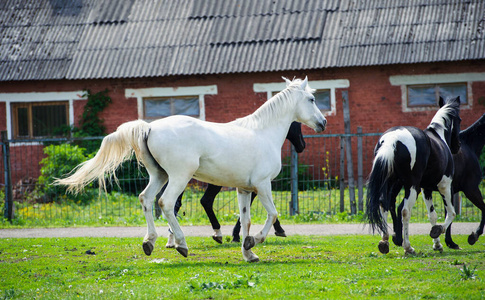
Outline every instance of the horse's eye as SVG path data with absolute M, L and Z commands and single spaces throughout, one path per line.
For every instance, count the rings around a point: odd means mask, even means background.
M 315 98 L 313 97 L 311 98 L 310 99 L 311 102 L 315 102 Z

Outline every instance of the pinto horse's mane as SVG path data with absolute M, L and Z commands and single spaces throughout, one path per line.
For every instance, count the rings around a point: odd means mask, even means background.
M 230 123 L 236 124 L 243 127 L 253 129 L 258 129 L 263 128 L 271 123 L 272 119 L 277 119 L 287 111 L 288 107 L 293 107 L 294 96 L 293 98 L 291 95 L 292 90 L 304 92 L 301 87 L 303 81 L 300 79 L 294 79 L 286 88 L 272 97 L 257 109 L 254 113 L 242 118 L 237 119 Z
M 459 117 L 459 105 L 460 105 L 459 101 L 453 101 L 446 104 L 440 108 L 431 121 L 430 125 L 427 128 L 432 129 L 439 134 L 444 138 L 445 132 L 449 131 L 453 121 L 452 119 Z

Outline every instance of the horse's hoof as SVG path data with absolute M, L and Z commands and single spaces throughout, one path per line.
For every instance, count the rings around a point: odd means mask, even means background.
M 416 253 L 414 249 L 415 248 L 410 247 L 407 249 L 405 249 L 405 255 L 416 255 Z
M 168 243 L 164 246 L 167 248 L 175 248 L 175 245 L 173 244 Z
M 239 236 L 235 237 L 237 236 L 234 236 L 231 242 L 234 243 L 240 243 L 241 241 Z
M 245 250 L 249 250 L 253 247 L 255 246 L 255 240 L 253 236 L 247 236 L 244 241 L 244 242 L 243 246 Z
M 275 230 L 275 235 L 281 237 L 287 237 L 286 233 L 285 232 L 285 231 L 280 232 L 276 231 Z
M 443 253 L 443 249 L 444 250 L 442 245 L 441 244 L 438 246 L 433 246 L 433 250 L 436 251 L 440 251 L 438 252 Z
M 260 261 L 259 257 L 256 256 L 254 257 L 249 260 L 247 261 L 251 263 L 259 262 Z
M 176 247 L 175 248 L 182 256 L 187 257 L 188 255 L 188 248 Z
M 446 243 L 448 248 L 456 250 L 461 250 L 461 248 L 456 243 L 452 242 L 450 243 Z
M 223 242 L 223 237 L 221 236 L 217 236 L 213 235 L 212 237 L 214 241 L 215 241 L 220 244 L 224 243 Z
M 143 249 L 146 255 L 149 256 L 150 256 L 154 248 L 154 246 L 149 242 L 143 242 Z
M 474 232 L 473 232 L 469 235 L 468 239 L 468 243 L 471 245 L 474 245 L 477 241 L 478 239 L 478 235 Z
M 383 254 L 385 254 L 389 253 L 389 243 L 390 242 L 386 241 L 380 240 L 382 241 L 379 241 L 378 247 L 379 251 Z
M 434 225 L 431 230 L 430 233 L 431 238 L 438 238 L 443 232 L 443 226 L 441 225 Z
M 399 239 L 396 235 L 397 234 L 393 234 L 392 236 L 392 240 L 395 245 L 401 247 L 402 245 L 403 240 L 401 236 Z

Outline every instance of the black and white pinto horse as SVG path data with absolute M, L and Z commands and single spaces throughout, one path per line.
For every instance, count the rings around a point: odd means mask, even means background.
M 221 230 L 221 226 L 217 218 L 213 209 L 213 205 L 217 195 L 223 187 L 209 184 L 200 201 L 208 217 L 214 232 L 212 237 L 216 242 L 221 243 L 223 242 L 223 238 Z M 296 152 L 299 153 L 303 152 L 306 146 L 301 128 L 301 123 L 297 122 L 293 122 L 291 125 L 286 137 L 294 147 Z M 232 231 L 232 242 L 240 242 L 240 232 L 241 226 L 240 219 L 239 217 Z M 273 225 L 276 236 L 286 237 L 286 234 L 278 219 L 277 219 Z M 166 247 L 171 248 L 175 247 L 175 243 L 173 234 L 169 229 L 169 233 Z M 177 199 L 175 206 L 175 215 L 177 216 L 182 204 L 183 192 Z M 161 214 L 161 210 L 158 204 L 155 208 L 157 219 Z M 251 194 L 251 206 L 257 194 L 253 192 Z M 161 194 L 166 187 L 166 184 L 162 189 Z
M 455 216 L 455 212 L 452 202 L 452 181 L 454 170 L 454 165 L 452 153 L 457 153 L 460 147 L 459 133 L 461 120 L 459 116 L 460 102 L 458 97 L 444 100 L 440 97 L 440 108 L 433 118 L 430 124 L 424 131 L 414 127 L 406 126 L 393 127 L 385 132 L 380 138 L 376 146 L 373 167 L 368 181 L 366 217 L 373 230 L 378 229 L 382 234 L 382 239 L 379 244 L 380 253 L 389 253 L 387 215 L 389 210 L 395 210 L 395 200 L 399 191 L 404 187 L 405 194 L 401 210 L 403 230 L 403 241 L 402 245 L 406 253 L 415 253 L 409 242 L 409 223 L 411 211 L 422 188 L 432 228 L 430 234 L 434 242 L 433 248 L 442 252 L 443 248 L 439 239 L 440 235 L 445 232 L 452 222 Z M 431 195 L 433 190 L 438 190 L 443 198 L 447 213 L 444 225 L 437 225 L 437 215 L 434 209 Z
M 460 132 L 459 136 L 461 145 L 460 149 L 453 157 L 455 169 L 452 184 L 454 194 L 462 191 L 465 195 L 476 207 L 480 209 L 482 214 L 481 221 L 477 229 L 468 236 L 468 243 L 473 246 L 483 233 L 485 224 L 485 205 L 482 194 L 479 188 L 482 178 L 482 172 L 479 160 L 480 155 L 485 144 L 485 113 L 476 122 L 466 129 Z M 396 216 L 391 208 L 391 214 L 393 215 L 394 229 L 393 242 L 398 246 L 402 246 L 402 224 L 400 220 L 400 215 Z M 447 247 L 454 249 L 461 249 L 452 239 L 451 232 L 452 223 L 446 231 L 445 240 Z M 403 202 L 398 209 L 398 213 L 402 208 Z
M 145 166 L 149 175 L 149 183 L 139 197 L 147 223 L 147 233 L 143 242 L 143 249 L 146 255 L 151 255 L 158 235 L 155 228 L 152 210 L 153 200 L 168 180 L 168 185 L 158 201 L 174 235 L 176 250 L 186 258 L 188 254 L 188 247 L 182 230 L 173 212 L 177 197 L 184 191 L 187 184 L 192 178 L 219 186 L 237 187 L 238 199 L 242 227 L 243 239 L 241 250 L 245 260 L 251 262 L 260 260 L 251 250 L 256 244 L 263 243 L 278 215 L 271 194 L 271 180 L 277 176 L 281 168 L 281 149 L 290 126 L 293 121 L 301 122 L 318 132 L 324 131 L 326 124 L 326 119 L 316 105 L 312 90 L 306 80 L 296 79 L 292 81 L 285 79 L 287 87 L 267 101 L 252 114 L 228 123 L 213 123 L 186 116 L 172 116 L 149 123 L 142 120 L 131 121 L 120 125 L 117 130 L 104 138 L 100 148 L 95 157 L 79 165 L 69 177 L 56 180 L 55 184 L 67 185 L 69 191 L 79 192 L 88 184 L 95 180 L 106 190 L 106 177 L 110 178 L 121 163 L 130 158 L 134 152 L 137 160 Z M 250 206 L 251 192 L 257 192 L 260 200 L 267 211 L 267 218 L 262 230 L 254 236 L 249 236 L 250 222 Z

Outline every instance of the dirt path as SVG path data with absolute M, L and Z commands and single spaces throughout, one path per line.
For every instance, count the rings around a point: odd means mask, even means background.
M 44 228 L 22 229 L 0 229 L 0 238 L 25 238 L 48 237 L 143 237 L 146 233 L 146 227 L 75 227 L 71 228 Z M 303 224 L 301 225 L 283 225 L 287 235 L 335 235 L 358 234 L 371 234 L 369 227 L 365 227 L 361 224 Z M 213 232 L 211 226 L 182 226 L 185 236 L 211 236 Z M 478 223 L 453 223 L 452 230 L 453 235 L 464 234 L 468 235 L 478 227 Z M 428 234 L 432 226 L 428 223 L 414 223 L 410 225 L 410 234 Z M 158 226 L 157 231 L 160 236 L 167 236 L 168 226 Z M 232 230 L 232 226 L 222 226 L 222 232 L 225 237 L 231 235 Z M 251 232 L 256 232 L 262 228 L 262 225 L 252 225 Z M 271 230 L 271 235 L 275 232 Z

